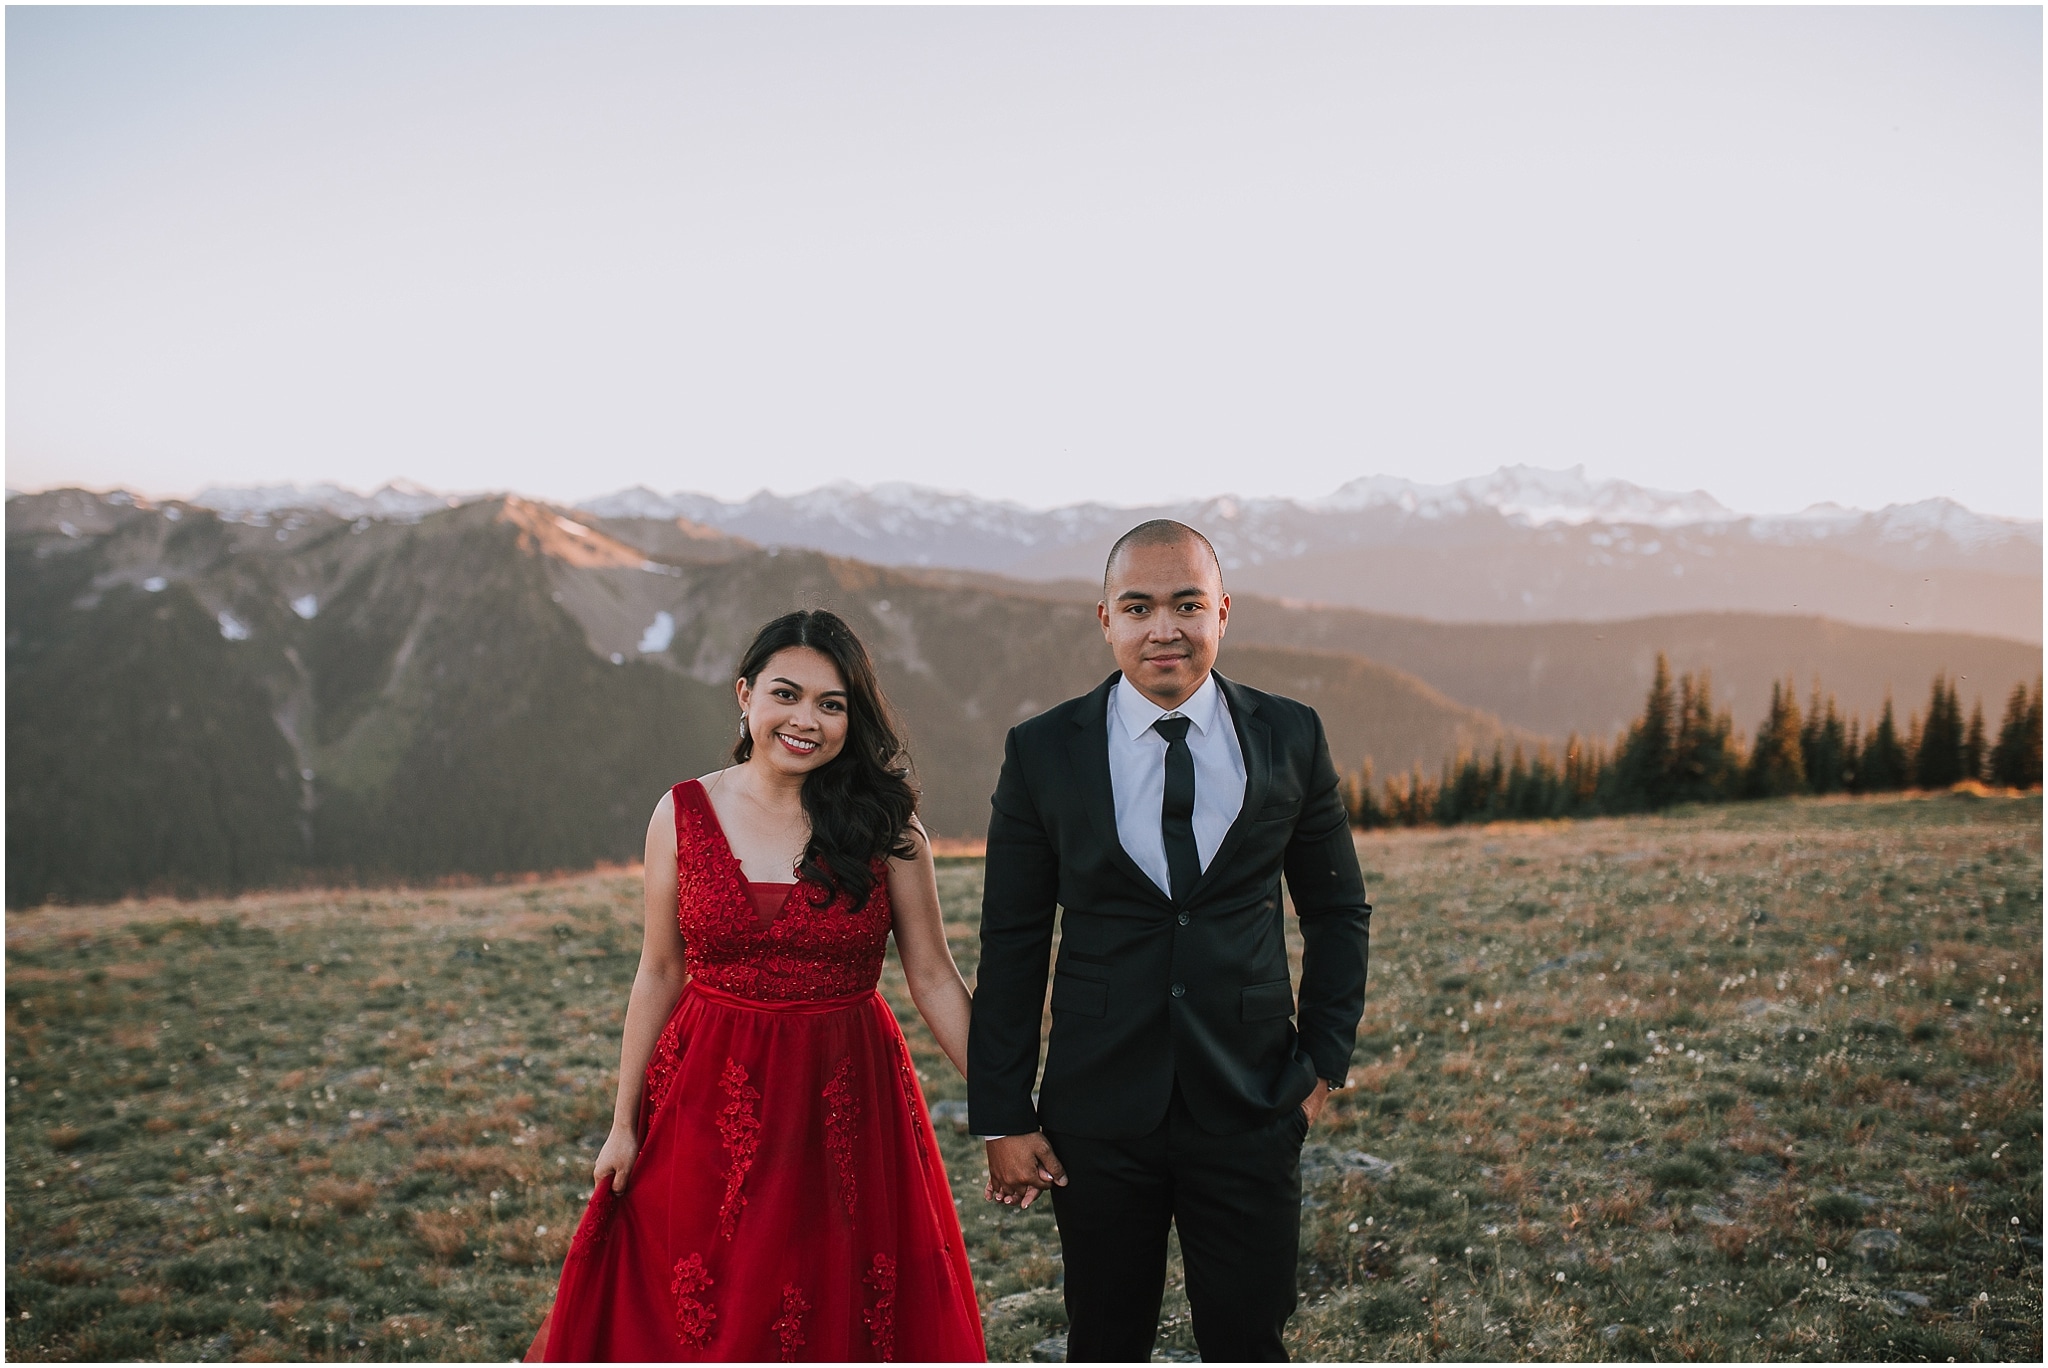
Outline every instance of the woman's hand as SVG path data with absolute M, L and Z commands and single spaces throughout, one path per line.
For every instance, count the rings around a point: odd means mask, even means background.
M 1041 1191 L 1068 1184 L 1065 1172 L 1042 1131 L 1026 1135 L 1006 1136 L 985 1142 L 990 1175 L 984 1193 L 986 1199 L 1028 1208 Z
M 594 1180 L 600 1181 L 610 1176 L 614 1195 L 622 1194 L 626 1188 L 629 1174 L 637 1158 L 638 1140 L 632 1128 L 615 1124 L 605 1142 L 595 1163 L 593 1173 Z

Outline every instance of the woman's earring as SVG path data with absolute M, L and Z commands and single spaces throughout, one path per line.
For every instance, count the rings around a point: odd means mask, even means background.
M 739 733 L 742 738 L 746 737 L 748 733 L 748 718 L 746 712 L 741 712 L 739 720 Z

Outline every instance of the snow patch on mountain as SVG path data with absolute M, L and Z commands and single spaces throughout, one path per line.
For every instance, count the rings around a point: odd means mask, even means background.
M 1489 510 L 1528 526 L 1598 522 L 1671 527 L 1733 522 L 1742 517 L 1703 491 L 1680 493 L 1650 489 L 1617 479 L 1591 480 L 1582 464 L 1563 471 L 1517 464 L 1502 467 L 1489 474 L 1441 485 L 1429 485 L 1390 476 L 1372 476 L 1350 482 L 1311 506 L 1331 512 L 1349 512 L 1388 507 L 1426 519 L 1452 518 Z
M 215 511 L 231 521 L 286 512 L 322 512 L 351 520 L 363 518 L 416 521 L 420 516 L 484 498 L 487 494 L 443 494 L 406 481 L 394 481 L 365 496 L 329 483 L 306 486 L 283 484 L 242 487 L 209 486 L 185 502 Z
M 734 502 L 687 490 L 664 494 L 640 485 L 577 504 L 581 511 L 606 519 L 684 520 L 767 544 L 805 546 L 892 563 L 998 569 L 1034 553 L 1094 541 L 1143 517 L 1175 517 L 1210 530 L 1227 565 L 1270 563 L 1310 554 L 1326 543 L 1357 543 L 1363 534 L 1357 518 L 1393 519 L 1419 531 L 1492 516 L 1529 529 L 1621 526 L 1739 536 L 1782 546 L 1832 542 L 1972 553 L 2042 545 L 2042 523 L 1983 515 L 1943 497 L 1889 506 L 1873 512 L 1826 502 L 1786 515 L 1743 515 L 1703 491 L 1675 492 L 1590 476 L 1583 465 L 1557 470 L 1517 463 L 1468 479 L 1433 485 L 1381 474 L 1353 480 L 1324 498 L 1306 501 L 1226 496 L 1135 509 L 1087 501 L 1040 511 L 1020 504 L 898 481 L 865 487 L 842 481 L 788 496 L 764 491 Z M 345 518 L 408 521 L 490 495 L 444 493 L 396 480 L 365 496 L 332 484 L 206 488 L 189 501 L 238 522 L 298 511 L 319 511 Z

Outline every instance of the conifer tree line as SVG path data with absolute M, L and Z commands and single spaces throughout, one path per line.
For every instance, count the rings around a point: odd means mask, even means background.
M 1376 783 L 1370 760 L 1343 781 L 1343 795 L 1354 825 L 1362 827 L 1441 825 L 1493 820 L 1610 815 L 1657 811 L 1679 803 L 1716 802 L 1803 794 L 1864 793 L 1947 788 L 1966 780 L 2022 790 L 2042 785 L 2043 682 L 2013 687 L 1995 738 L 1988 734 L 1980 701 L 1965 720 L 1956 682 L 1943 671 L 1933 681 L 1925 714 L 1911 714 L 1901 728 L 1889 696 L 1874 722 L 1844 714 L 1816 681 L 1803 711 L 1792 680 L 1774 684 L 1769 708 L 1748 745 L 1735 733 L 1730 712 L 1716 704 L 1708 671 L 1683 674 L 1674 689 L 1668 662 L 1660 652 L 1644 710 L 1608 748 L 1596 740 L 1569 737 L 1560 756 L 1544 746 L 1532 758 L 1518 745 L 1508 757 L 1497 746 L 1489 760 L 1463 753 L 1431 781 L 1417 765 L 1406 775 Z

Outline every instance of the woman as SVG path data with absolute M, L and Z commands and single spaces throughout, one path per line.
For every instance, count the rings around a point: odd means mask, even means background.
M 930 846 L 916 818 L 899 737 L 863 646 L 836 614 L 804 610 L 769 622 L 744 655 L 736 687 L 742 722 L 732 768 L 678 785 L 656 805 L 645 842 L 644 947 L 627 1009 L 614 1123 L 593 1170 L 599 1183 L 570 1246 L 555 1303 L 528 1357 L 552 1360 L 955 1360 L 985 1357 L 980 1322 L 951 1195 L 908 1052 L 891 1010 L 875 990 L 891 931 L 915 1004 L 953 1065 L 964 1070 L 971 1000 L 944 938 Z

